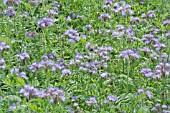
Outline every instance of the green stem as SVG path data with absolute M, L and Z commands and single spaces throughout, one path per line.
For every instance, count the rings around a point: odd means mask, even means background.
M 46 35 L 44 29 L 43 31 L 43 35 L 44 47 L 44 52 L 46 52 Z

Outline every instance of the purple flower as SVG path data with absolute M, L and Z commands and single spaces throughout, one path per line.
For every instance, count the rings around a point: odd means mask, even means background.
M 158 108 L 162 105 L 160 103 L 156 103 L 155 106 L 157 108 Z
M 47 93 L 43 90 L 38 90 L 40 91 L 37 91 L 35 95 L 40 98 L 44 98 L 48 97 Z
M 80 63 L 81 61 L 82 58 L 83 60 L 83 56 L 79 53 L 77 53 L 75 57 L 75 60 L 74 60 L 76 63 Z
M 123 35 L 124 33 L 123 32 L 119 32 L 113 31 L 112 33 L 112 37 L 118 39 L 120 39 Z
M 2 57 L 0 60 L 0 65 L 6 64 L 5 63 L 5 61 Z
M 65 18 L 65 20 L 71 22 L 72 20 L 73 19 L 69 16 Z
M 67 106 L 68 111 L 71 113 L 75 113 L 72 107 L 71 106 Z
M 63 89 L 59 88 L 55 88 L 51 87 L 52 88 L 48 88 L 47 92 L 47 96 L 48 94 L 51 98 L 50 104 L 51 103 L 56 103 L 56 102 L 58 99 L 64 102 L 66 98 L 65 97 L 65 91 L 64 93 Z
M 37 22 L 38 26 L 41 26 L 39 27 L 44 28 L 48 26 L 52 26 L 54 21 L 52 20 L 54 19 L 48 18 L 44 18 L 40 20 L 38 20 L 38 24 Z
M 107 100 L 104 100 L 105 105 L 106 104 L 109 103 L 109 100 L 105 99 Z
M 49 9 L 45 12 L 47 12 L 47 14 L 54 16 L 58 15 L 57 11 L 53 9 Z
M 11 74 L 16 73 L 14 74 L 19 73 L 19 69 L 17 68 L 13 68 L 10 70 Z
M 102 14 L 98 17 L 100 20 L 104 20 L 109 19 L 111 18 L 109 14 L 108 13 L 104 13 Z
M 74 103 L 73 105 L 74 107 L 78 107 L 78 103 Z
M 125 28 L 123 25 L 119 24 L 116 26 L 116 28 L 118 31 L 122 31 L 126 29 Z
M 24 88 L 23 88 L 18 92 L 24 95 L 27 99 L 29 99 L 36 96 L 36 94 L 38 91 L 38 89 L 33 87 L 29 85 L 25 85 Z
M 159 43 L 159 42 L 154 45 L 154 46 L 157 51 L 161 50 L 167 47 L 166 46 L 166 45 L 162 43 Z
M 142 13 L 141 16 L 142 18 L 146 18 L 148 16 L 144 13 Z
M 132 24 L 141 22 L 140 21 L 140 18 L 138 17 L 132 17 L 134 18 L 130 19 L 130 23 Z
M 157 60 L 159 56 L 156 52 L 152 52 L 150 55 L 150 56 L 153 60 Z
M 105 4 L 108 5 L 112 5 L 113 1 L 114 0 L 105 0 Z
M 54 59 L 55 57 L 56 56 L 52 53 L 51 53 L 47 55 L 49 57 L 47 58 Z
M 102 78 L 110 76 L 110 73 L 105 72 L 100 75 Z
M 73 43 L 77 42 L 81 39 L 80 38 L 78 31 L 70 29 L 66 31 L 63 36 L 66 37 L 68 37 L 70 42 Z
M 109 100 L 113 102 L 114 102 L 118 100 L 118 98 L 111 94 L 107 97 L 108 99 Z
M 156 34 L 162 30 L 156 28 L 152 28 L 150 29 L 152 34 Z
M 30 72 L 34 72 L 40 68 L 40 63 L 35 62 L 31 64 L 28 68 L 30 71 Z
M 58 8 L 62 7 L 61 6 L 61 4 L 55 1 L 53 5 Z
M 157 40 L 155 40 L 154 35 L 150 34 L 145 34 L 142 39 L 143 42 L 148 45 L 152 43 L 150 42 L 155 42 L 156 41 L 157 43 Z
M 11 6 L 15 4 L 18 5 L 20 4 L 20 0 L 4 0 L 4 2 L 7 6 Z
M 157 111 L 157 109 L 158 108 L 154 107 L 150 110 L 153 111 Z
M 6 67 L 5 61 L 2 57 L 0 60 L 0 70 L 4 70 Z
M 17 76 L 22 78 L 27 79 L 26 74 L 26 72 L 19 72 L 21 73 L 16 73 Z
M 144 89 L 138 89 L 138 91 L 137 91 L 139 94 L 144 93 Z
M 18 55 L 17 56 L 22 60 L 29 59 L 30 58 L 28 53 L 24 53 L 26 52 L 22 53 Z
M 138 52 L 130 49 L 126 49 L 128 50 L 124 50 L 120 52 L 119 57 L 122 57 L 126 59 L 133 58 L 137 59 L 141 57 L 140 56 Z
M 170 63 L 159 63 L 155 68 L 156 72 L 162 73 L 160 74 L 165 76 L 166 74 L 166 76 L 170 74 Z
M 50 60 L 41 60 L 39 63 L 39 68 L 41 68 L 42 67 L 46 69 L 52 66 L 53 66 L 54 62 Z
M 5 12 L 7 16 L 12 17 L 16 15 L 16 13 L 14 9 L 12 8 L 14 7 L 9 6 L 7 10 Z
M 131 27 L 128 27 L 125 31 L 126 36 L 127 34 L 132 40 L 132 37 L 135 33 Z
M 119 2 L 117 2 L 114 4 L 114 8 L 112 9 L 111 10 L 116 13 L 118 14 L 122 14 L 120 15 L 124 16 L 128 14 L 131 15 L 133 14 L 133 12 L 130 5 L 129 4 L 125 4 L 127 3 L 123 1 Z
M 146 77 L 150 77 L 154 74 L 150 68 L 143 68 L 141 71 L 142 74 Z
M 170 25 L 170 20 L 164 20 L 163 23 L 164 27 L 166 25 Z
M 146 96 L 150 99 L 154 98 L 153 97 L 152 91 L 151 93 L 148 89 L 146 92 Z
M 167 32 L 165 35 L 167 38 L 170 37 L 170 32 Z
M 70 69 L 63 69 L 62 71 L 62 75 L 70 75 L 71 73 Z
M 92 25 L 88 24 L 87 26 L 86 24 L 86 28 L 88 31 L 92 30 Z
M 10 111 L 12 109 L 16 109 L 18 105 L 20 102 L 15 102 L 17 103 L 13 103 L 12 105 L 9 106 Z
M 30 38 L 36 38 L 38 34 L 37 32 L 33 32 L 29 31 L 30 32 L 26 32 L 25 35 Z
M 146 47 L 139 49 L 146 54 L 151 52 L 150 48 Z
M 73 102 L 77 100 L 78 98 L 78 96 L 74 96 L 71 100 Z
M 87 98 L 89 99 L 85 101 L 89 106 L 96 106 L 97 105 L 97 101 L 95 97 L 89 97 L 91 98 Z
M 161 61 L 166 61 L 168 57 L 168 54 L 166 53 L 162 53 L 161 57 Z
M 5 42 L 1 42 L 0 40 L 0 52 L 4 52 L 3 51 L 10 48 Z
M 156 10 L 152 10 L 148 11 L 147 17 L 148 16 L 150 18 L 155 18 L 157 16 L 155 14 Z
M 162 109 L 166 109 L 167 107 L 167 105 L 163 104 L 162 107 Z
M 85 39 L 86 39 L 86 35 L 85 34 L 81 34 L 80 36 Z

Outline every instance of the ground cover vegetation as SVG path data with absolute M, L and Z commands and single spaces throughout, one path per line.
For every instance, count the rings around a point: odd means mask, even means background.
M 170 1 L 166 0 L 128 0 L 124 1 L 116 0 L 5 0 L 0 2 L 0 113 L 170 113 L 170 22 Z

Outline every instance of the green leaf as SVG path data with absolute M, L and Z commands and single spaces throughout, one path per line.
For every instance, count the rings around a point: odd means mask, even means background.
M 25 82 L 22 78 L 18 77 L 16 77 L 16 85 L 23 86 L 24 86 Z
M 33 86 L 39 86 L 39 84 L 40 84 L 38 80 L 33 80 L 32 83 Z
M 10 39 L 9 38 L 1 37 L 0 40 L 0 42 L 4 42 L 9 45 L 11 45 L 12 44 Z

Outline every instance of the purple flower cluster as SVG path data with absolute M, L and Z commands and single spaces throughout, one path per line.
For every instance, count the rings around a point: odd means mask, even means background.
M 166 25 L 170 25 L 170 20 L 164 20 L 163 23 L 164 27 Z
M 22 94 L 28 99 L 36 97 L 42 98 L 46 98 L 50 97 L 51 98 L 50 103 L 52 103 L 50 104 L 55 103 L 59 100 L 63 101 L 64 103 L 65 99 L 65 91 L 64 93 L 63 89 L 59 88 L 55 88 L 51 87 L 46 90 L 40 90 L 34 87 L 29 85 L 25 85 L 24 88 L 23 88 L 19 91 L 21 95 Z
M 57 70 L 57 69 L 61 70 L 62 75 L 70 75 L 71 73 L 70 69 L 64 67 L 67 65 L 64 63 L 64 59 L 63 61 L 62 59 L 57 61 L 58 62 L 55 62 L 51 60 L 47 59 L 48 60 L 42 60 L 39 62 L 35 62 L 31 64 L 28 68 L 31 72 L 36 72 L 38 69 L 43 68 L 47 70 L 47 69 L 51 68 L 52 73 L 53 72 Z
M 132 15 L 134 13 L 133 10 L 132 10 L 130 5 L 128 3 L 127 5 L 125 1 L 119 1 L 121 2 L 116 2 L 111 10 L 116 13 L 119 14 L 121 14 L 123 16 L 128 15 Z
M 106 72 L 103 72 L 100 76 L 103 78 L 111 76 L 110 75 L 110 73 Z
M 161 29 L 155 28 L 151 28 L 150 31 L 151 34 L 157 34 L 161 32 Z
M 74 96 L 73 98 L 72 96 L 71 102 L 73 102 L 73 106 L 77 108 L 79 108 L 79 104 L 76 102 L 78 98 L 78 96 Z
M 141 16 L 143 19 L 146 18 L 155 18 L 157 16 L 155 14 L 156 10 L 150 10 L 146 13 L 148 14 L 144 13 L 142 13 Z
M 138 17 L 134 17 L 130 19 L 130 23 L 132 24 L 136 23 L 140 23 L 140 18 Z
M 107 61 L 109 61 L 111 57 L 110 57 L 109 53 L 111 52 L 113 48 L 109 46 L 107 47 L 108 46 L 99 47 L 96 45 L 89 43 L 86 44 L 86 49 L 89 51 L 88 54 L 86 53 L 81 54 L 79 53 L 75 56 L 76 57 L 70 60 L 70 65 L 76 65 L 77 68 L 78 66 L 80 70 L 86 71 L 93 74 L 97 72 L 101 67 L 107 67 Z M 94 60 L 94 58 L 98 58 L 101 60 Z M 86 62 L 87 61 L 89 62 Z
M 144 35 L 143 36 L 142 40 L 146 45 L 150 45 L 152 42 L 156 44 L 157 42 L 158 44 L 158 39 L 153 37 L 155 36 L 151 34 L 146 34 Z
M 105 4 L 108 5 L 112 5 L 113 4 L 113 0 L 105 0 Z
M 138 94 L 142 94 L 145 93 L 148 98 L 151 99 L 153 98 L 153 93 L 148 90 L 145 91 L 144 89 L 138 89 L 137 93 L 138 91 Z
M 101 20 L 106 20 L 111 18 L 109 14 L 107 13 L 102 13 L 98 18 Z
M 160 103 L 156 103 L 158 104 L 155 104 L 155 106 L 151 108 L 152 113 L 153 112 L 160 113 L 170 113 L 170 106 L 166 105 L 167 104 L 163 104 L 161 105 Z
M 77 30 L 70 29 L 66 31 L 63 35 L 63 37 L 68 37 L 70 42 L 73 44 L 74 43 L 79 41 L 80 39 L 80 35 Z
M 25 52 L 20 54 L 19 54 L 16 56 L 20 58 L 20 60 L 22 60 L 22 61 L 30 58 L 29 54 Z
M 13 68 L 10 70 L 11 74 L 15 74 L 17 76 L 21 78 L 27 79 L 27 77 L 26 72 L 20 72 L 18 68 Z
M 49 9 L 46 11 L 48 15 L 57 16 L 58 14 L 59 13 L 55 10 L 53 9 Z
M 152 77 L 154 79 L 158 79 L 162 77 L 170 75 L 170 63 L 164 63 L 160 62 L 159 64 L 155 66 L 155 72 L 150 69 L 151 68 L 143 68 L 141 71 L 141 72 L 144 76 L 148 78 L 148 77 Z
M 108 99 L 104 100 L 105 105 L 106 104 L 110 102 L 115 102 L 119 99 L 118 98 L 111 94 L 106 98 Z
M 6 6 L 11 6 L 15 4 L 18 5 L 20 4 L 20 0 L 4 0 L 4 4 L 8 5 Z
M 140 57 L 139 53 L 137 51 L 130 49 L 126 49 L 128 50 L 124 50 L 120 52 L 119 57 L 121 57 L 125 59 L 134 58 L 135 59 L 139 59 Z
M 155 38 L 153 34 L 146 34 L 144 35 L 143 36 L 142 41 L 147 45 L 151 46 L 151 44 L 155 44 L 152 46 L 156 49 L 155 50 L 159 51 L 166 48 L 166 45 L 162 43 L 156 38 Z
M 5 42 L 1 42 L 0 40 L 0 53 L 1 53 L 10 48 L 10 46 L 8 46 Z
M 23 88 L 18 92 L 22 94 L 28 99 L 39 96 L 37 95 L 38 89 L 33 87 L 34 86 L 26 85 L 25 84 L 24 88 Z
M 98 106 L 96 97 L 90 97 L 85 101 L 88 106 L 93 106 L 98 107 L 99 105 Z
M 120 24 L 119 23 L 116 27 L 116 30 L 112 30 L 111 33 L 112 33 L 112 37 L 118 39 L 122 39 L 120 38 L 124 36 L 122 35 L 127 36 L 128 40 L 129 38 L 132 43 L 132 40 L 135 40 L 131 38 L 133 37 L 135 33 L 131 27 L 130 26 L 126 28 L 126 27 Z
M 55 103 L 59 100 L 63 101 L 64 102 L 66 98 L 65 95 L 65 91 L 64 93 L 63 89 L 59 88 L 55 88 L 51 87 L 50 89 L 49 87 L 46 93 L 47 93 L 47 96 L 51 97 L 51 99 L 50 103 Z
M 30 32 L 26 32 L 25 35 L 30 38 L 35 38 L 39 35 L 38 34 L 37 32 L 33 32 L 29 31 Z
M 42 28 L 44 28 L 48 26 L 52 26 L 54 22 L 53 19 L 49 18 L 45 18 L 38 20 L 37 25 Z
M 12 8 L 14 7 L 9 6 L 7 10 L 5 12 L 6 15 L 10 17 L 12 17 L 16 15 L 16 13 L 14 9 Z

